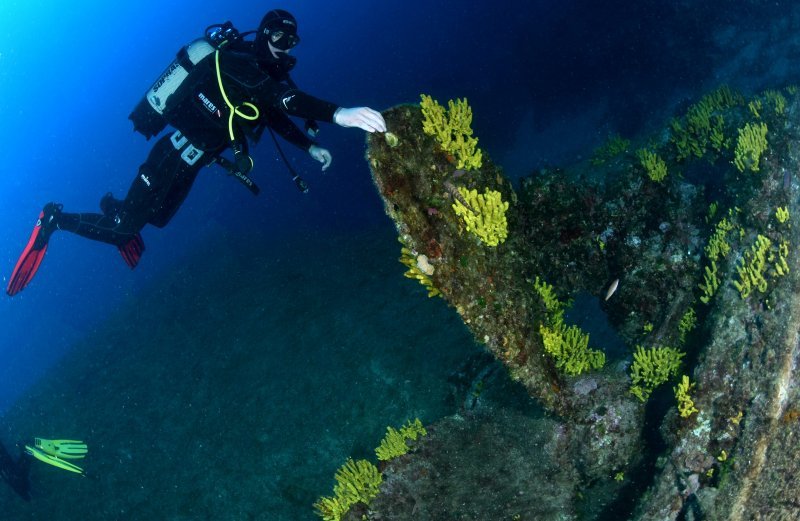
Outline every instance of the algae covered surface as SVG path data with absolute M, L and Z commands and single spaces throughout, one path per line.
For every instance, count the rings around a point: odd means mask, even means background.
M 465 172 L 434 135 L 423 133 L 426 106 L 402 105 L 386 111 L 385 118 L 398 143 L 390 147 L 379 135 L 370 138 L 367 158 L 387 213 L 395 223 L 406 256 L 424 256 L 429 275 L 423 282 L 454 309 L 476 337 L 554 418 L 542 443 L 563 444 L 560 451 L 547 451 L 534 465 L 558 462 L 557 468 L 574 470 L 563 482 L 574 494 L 547 496 L 560 504 L 558 519 L 717 519 L 790 518 L 797 514 L 796 453 L 789 446 L 798 428 L 796 369 L 798 309 L 797 228 L 791 221 L 798 213 L 798 104 L 795 86 L 745 96 L 723 85 L 698 100 L 655 135 L 615 140 L 589 160 L 564 168 L 542 169 L 513 184 L 484 152 L 481 166 Z M 495 460 L 483 457 L 456 479 L 437 451 L 445 451 L 453 462 L 460 430 L 449 425 L 452 441 L 443 432 L 385 469 L 386 488 L 370 506 L 351 517 L 413 519 L 415 512 L 432 508 L 429 487 L 460 487 L 456 494 L 487 499 L 503 485 L 481 487 Z M 594 296 L 628 350 L 608 354 L 605 366 L 574 376 L 548 348 L 547 326 L 553 322 L 553 309 L 583 295 Z M 507 203 L 507 239 L 490 246 L 461 219 L 460 196 L 471 190 L 498 192 Z M 510 519 L 546 519 L 545 511 L 526 510 L 509 495 L 490 502 L 509 505 L 490 515 Z M 426 518 L 482 519 L 478 499 Z M 529 468 L 519 461 L 507 475 L 511 480 Z M 561 339 L 579 352 L 578 334 Z M 542 467 L 539 479 L 557 475 Z M 436 500 L 453 499 L 441 491 Z

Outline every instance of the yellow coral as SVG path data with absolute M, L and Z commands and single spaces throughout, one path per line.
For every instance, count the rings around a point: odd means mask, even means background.
M 739 93 L 734 91 L 727 85 L 722 85 L 706 96 L 709 102 L 713 107 L 714 110 L 722 110 L 739 105 L 743 104 L 744 100 L 743 96 Z
M 628 148 L 630 144 L 630 141 L 623 138 L 619 135 L 610 135 L 606 142 L 595 150 L 591 159 L 591 163 L 595 166 L 600 166 L 617 156 L 625 152 Z
M 643 402 L 647 400 L 655 388 L 664 383 L 677 373 L 682 359 L 686 354 L 670 347 L 657 347 L 646 349 L 641 346 L 637 346 L 633 362 L 631 366 L 631 373 L 632 385 L 630 391 Z
M 578 375 L 591 369 L 601 369 L 605 362 L 605 354 L 601 351 L 588 348 L 589 335 L 585 333 L 577 326 L 567 326 L 564 322 L 553 326 L 541 325 L 539 330 L 542 337 L 545 351 L 553 357 L 557 368 L 562 370 L 567 375 Z
M 761 100 L 757 99 L 748 102 L 748 107 L 752 115 L 757 119 L 761 118 L 760 112 L 763 107 Z
M 730 144 L 730 139 L 725 138 L 724 129 L 724 118 L 720 115 L 715 115 L 713 121 L 709 136 L 709 139 L 713 148 L 719 153 L 724 148 L 729 148 Z
M 427 432 L 422 423 L 417 417 L 413 422 L 409 420 L 400 430 L 401 435 L 406 439 L 410 439 L 413 441 L 417 440 L 418 437 L 427 435 Z
M 379 493 L 379 487 L 382 482 L 382 475 L 375 465 L 366 460 L 355 461 L 349 457 L 343 466 L 339 468 L 335 475 L 336 483 L 333 497 L 321 497 L 314 505 L 319 515 L 326 521 L 339 521 L 346 514 L 350 507 L 359 502 L 368 503 Z
M 695 406 L 690 393 L 695 386 L 695 383 L 691 383 L 689 377 L 683 374 L 681 382 L 677 385 L 679 386 L 673 388 L 678 405 L 678 409 L 681 417 L 686 418 L 694 413 L 699 412 Z
M 696 313 L 694 309 L 690 307 L 683 315 L 679 324 L 680 343 L 682 344 L 685 343 L 686 337 L 697 325 L 697 317 Z
M 718 208 L 718 204 L 716 201 L 712 201 L 714 202 L 710 203 L 708 208 L 706 217 L 705 218 L 705 222 L 707 223 L 711 221 L 715 216 L 717 212 Z
M 428 434 L 418 417 L 414 422 L 408 421 L 399 431 L 391 427 L 387 427 L 387 433 L 375 451 L 379 460 L 386 461 L 407 453 L 409 449 L 406 440 L 415 440 L 420 436 Z
M 348 512 L 351 505 L 342 499 L 335 496 L 323 496 L 313 505 L 320 517 L 325 521 L 340 521 L 344 515 Z
M 766 293 L 768 286 L 767 275 L 775 278 L 789 274 L 790 269 L 787 260 L 789 253 L 789 240 L 782 240 L 774 247 L 770 239 L 762 235 L 758 235 L 756 241 L 740 260 L 737 270 L 739 280 L 732 283 L 738 289 L 742 298 L 747 298 L 755 289 L 762 293 Z M 768 271 L 771 266 L 772 270 Z
M 774 110 L 777 115 L 783 115 L 785 111 L 786 107 L 786 98 L 779 91 L 775 90 L 766 90 L 763 94 L 766 101 L 773 105 Z
M 739 291 L 742 298 L 747 298 L 755 288 L 762 293 L 767 292 L 768 282 L 765 276 L 766 272 L 769 251 L 771 247 L 772 243 L 769 238 L 759 234 L 756 241 L 741 259 L 737 271 L 740 280 L 732 282 Z
M 665 161 L 655 153 L 645 149 L 641 149 L 637 151 L 637 155 L 649 178 L 656 182 L 661 182 L 667 177 L 667 167 Z
M 776 208 L 776 219 L 782 224 L 786 223 L 790 217 L 788 207 L 780 207 Z
M 379 460 L 386 461 L 407 453 L 408 447 L 403 436 L 397 430 L 392 427 L 387 427 L 387 433 L 381 442 L 379 446 L 375 451 Z
M 706 95 L 688 109 L 684 120 L 674 119 L 671 123 L 672 130 L 670 139 L 676 147 L 678 161 L 693 156 L 700 158 L 705 154 L 709 142 L 718 151 L 723 147 L 727 148 L 727 141 L 723 134 L 724 120 L 721 115 L 715 113 L 744 103 L 744 97 L 724 85 Z
M 544 303 L 548 316 L 548 321 L 552 324 L 558 324 L 563 322 L 564 311 L 569 304 L 560 302 L 555 293 L 554 287 L 536 276 L 534 283 L 534 288 Z
M 783 276 L 789 273 L 789 267 L 787 263 L 789 244 L 788 240 L 782 240 L 778 247 L 777 255 L 773 255 L 771 259 L 774 263 L 774 274 L 777 276 Z
M 730 246 L 727 240 L 727 233 L 734 229 L 734 224 L 726 218 L 724 218 L 716 224 L 714 233 L 711 236 L 708 243 L 705 248 L 705 252 L 710 261 L 716 261 L 721 257 L 725 258 L 730 251 Z
M 711 260 L 711 265 L 705 267 L 704 283 L 697 286 L 703 291 L 703 295 L 701 295 L 700 299 L 704 304 L 708 304 L 718 288 L 720 284 L 716 262 Z
M 482 151 L 476 147 L 479 139 L 472 137 L 473 131 L 471 127 L 472 117 L 472 111 L 466 99 L 449 100 L 447 110 L 430 96 L 422 94 L 420 107 L 423 115 L 423 131 L 427 134 L 435 137 L 445 151 L 453 155 L 458 169 L 470 170 L 480 168 L 482 164 Z
M 426 257 L 416 254 L 410 249 L 404 245 L 401 250 L 400 262 L 405 265 L 408 269 L 403 275 L 408 278 L 417 280 L 428 290 L 428 297 L 440 296 L 440 292 L 434 285 L 431 276 L 434 271 L 433 265 L 431 266 Z M 420 267 L 421 263 L 427 268 L 427 272 Z M 420 262 L 420 257 L 424 257 L 425 263 Z M 401 238 L 397 238 L 401 243 L 405 244 Z
M 768 146 L 766 136 L 768 129 L 766 123 L 761 123 L 755 124 L 747 123 L 744 127 L 738 130 L 739 135 L 735 151 L 734 163 L 738 170 L 742 172 L 746 170 L 750 170 L 754 172 L 758 172 L 760 159 L 762 155 L 766 150 Z
M 486 245 L 494 247 L 503 242 L 507 237 L 507 222 L 505 213 L 509 206 L 508 202 L 503 202 L 500 192 L 485 189 L 484 194 L 478 194 L 477 190 L 468 190 L 460 186 L 458 189 L 468 206 L 457 200 L 452 206 L 457 215 L 461 217 L 467 230 L 473 233 Z
M 588 348 L 589 335 L 585 333 L 577 326 L 567 326 L 564 322 L 564 311 L 570 304 L 559 301 L 555 293 L 553 286 L 542 280 L 537 276 L 534 282 L 534 287 L 544 304 L 547 312 L 545 323 L 541 325 L 539 331 L 542 338 L 545 351 L 554 358 L 557 368 L 561 369 L 566 375 L 577 375 L 592 369 L 601 369 L 605 362 L 605 354 L 601 351 Z

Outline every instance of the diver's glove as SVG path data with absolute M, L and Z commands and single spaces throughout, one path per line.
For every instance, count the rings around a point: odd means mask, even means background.
M 386 132 L 386 124 L 382 115 L 378 112 L 368 107 L 346 108 L 339 107 L 335 112 L 333 118 L 333 122 L 343 127 L 354 127 L 359 128 L 368 132 Z
M 330 165 L 332 161 L 332 157 L 330 153 L 327 149 L 320 147 L 316 145 L 311 145 L 308 150 L 308 152 L 313 159 L 323 164 L 322 171 L 325 171 Z
M 304 127 L 306 132 L 309 136 L 313 138 L 317 136 L 320 130 L 319 126 L 316 121 L 311 119 L 306 119 Z

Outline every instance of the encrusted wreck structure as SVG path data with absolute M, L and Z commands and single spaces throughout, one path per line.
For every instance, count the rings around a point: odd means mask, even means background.
M 582 165 L 536 172 L 515 187 L 479 148 L 470 128 L 471 112 L 465 99 L 450 103 L 448 110 L 424 95 L 421 105 L 402 105 L 384 112 L 392 136 L 371 135 L 367 156 L 376 185 L 399 234 L 401 261 L 409 267 L 407 275 L 425 285 L 431 298 L 443 298 L 460 315 L 475 337 L 550 414 L 536 419 L 510 411 L 477 410 L 427 426 L 428 433 L 409 443 L 412 451 L 382 463 L 378 495 L 365 501 L 351 501 L 345 519 L 793 519 L 800 514 L 800 489 L 795 481 L 800 465 L 800 411 L 796 373 L 800 316 L 800 274 L 797 258 L 800 179 L 797 87 L 768 91 L 747 98 L 724 86 L 698 101 L 659 134 L 631 142 L 615 136 Z M 570 299 L 581 294 L 595 297 L 629 351 L 623 354 L 607 352 L 563 315 Z

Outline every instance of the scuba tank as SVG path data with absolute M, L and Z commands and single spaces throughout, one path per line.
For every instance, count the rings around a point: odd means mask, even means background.
M 180 50 L 175 58 L 153 84 L 128 117 L 133 123 L 135 131 L 144 135 L 148 140 L 161 132 L 170 122 L 170 110 L 179 105 L 187 90 L 179 91 L 180 87 L 186 82 L 196 65 L 232 40 L 239 39 L 239 34 L 230 21 L 220 25 L 211 26 L 206 29 L 206 36 L 195 40 Z
M 186 80 L 196 64 L 213 53 L 215 49 L 204 37 L 193 42 L 181 49 L 176 58 L 159 77 L 128 117 L 134 124 L 134 130 L 141 133 L 148 139 L 160 133 L 166 126 L 168 122 L 165 112 L 177 103 L 173 97 L 178 89 Z

